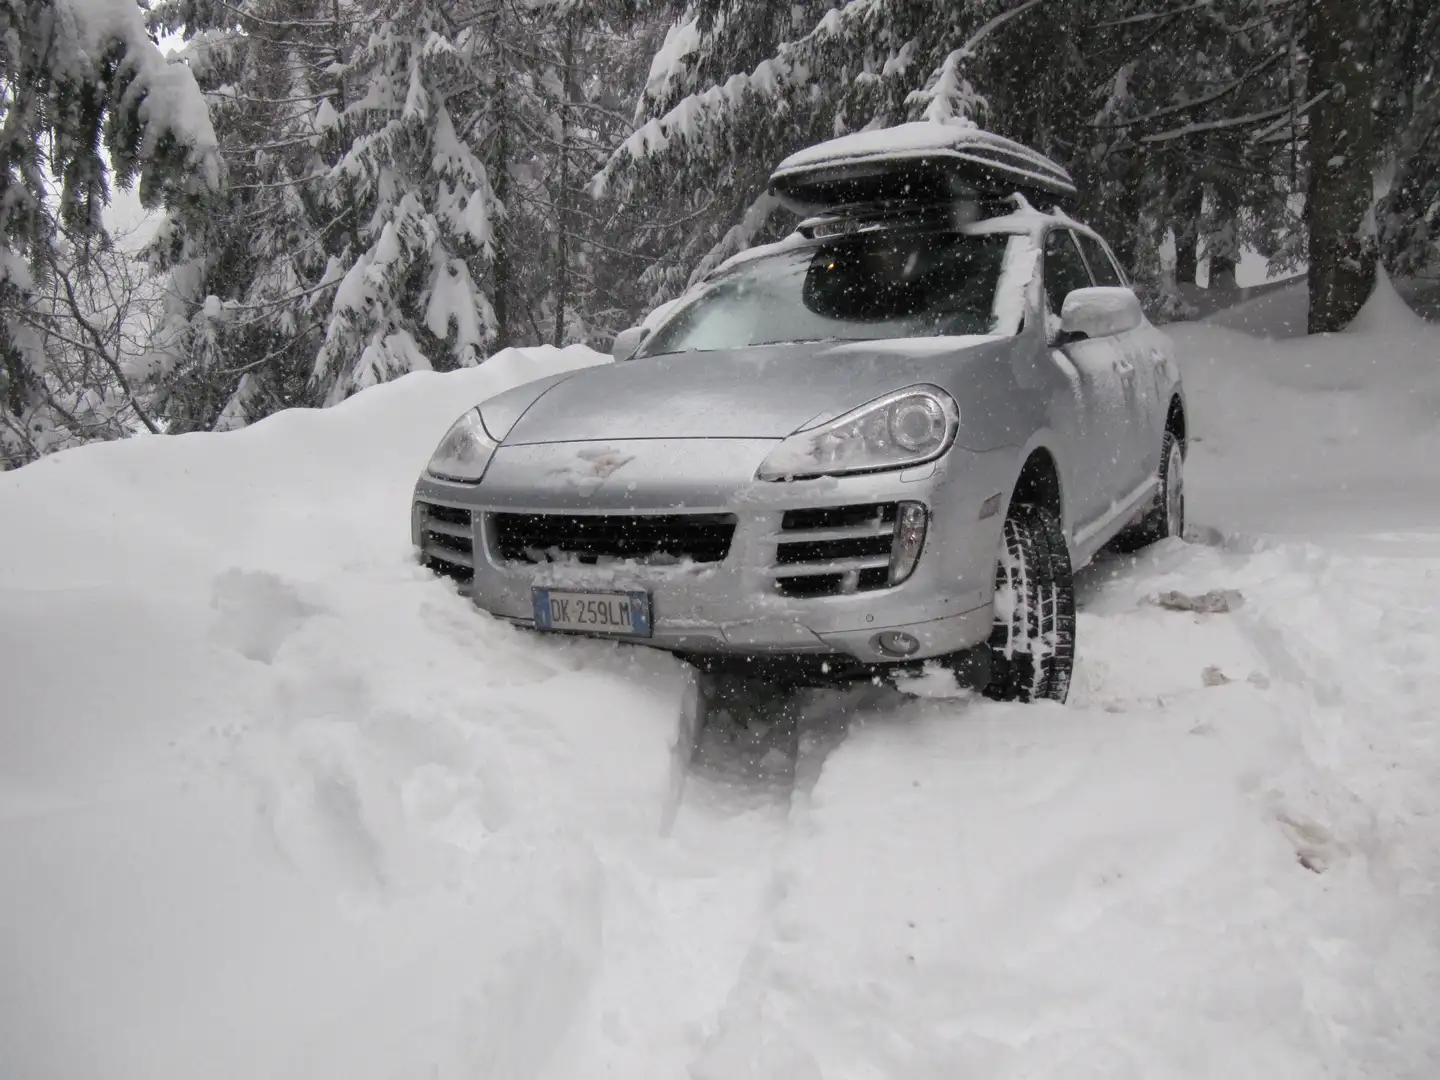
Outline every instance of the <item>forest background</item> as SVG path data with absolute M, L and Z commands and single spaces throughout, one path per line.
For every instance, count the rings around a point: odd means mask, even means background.
M 1271 274 L 1308 273 L 1310 332 L 1338 331 L 1356 314 L 1381 267 L 1396 281 L 1424 284 L 1440 273 L 1440 6 L 1426 0 L 662 0 L 159 0 L 0 0 L 0 469 L 67 447 L 132 434 L 236 429 L 285 408 L 323 406 L 411 371 L 471 366 L 509 345 L 584 343 L 598 348 L 741 248 L 784 235 L 796 221 L 765 192 L 770 168 L 791 151 L 840 134 L 916 120 L 971 121 L 1042 150 L 1071 170 L 1081 191 L 1076 214 L 1110 238 L 1155 319 L 1186 318 L 1202 291 L 1234 290 L 1241 256 L 1264 258 Z M 141 237 L 124 234 L 108 204 L 124 188 L 152 212 Z

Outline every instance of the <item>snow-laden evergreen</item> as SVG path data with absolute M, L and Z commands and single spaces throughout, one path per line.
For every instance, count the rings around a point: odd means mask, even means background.
M 557 0 L 519 6 L 496 0 L 458 5 L 417 0 L 372 4 L 318 0 L 304 4 L 252 0 L 202 11 L 182 4 L 160 10 L 165 25 L 192 35 L 185 52 L 200 73 L 226 142 L 235 179 L 218 205 L 172 217 L 155 252 L 172 279 L 170 325 L 156 343 L 153 382 L 174 423 L 185 429 L 237 426 L 288 404 L 328 404 L 409 371 L 471 366 L 505 343 L 582 340 L 593 333 L 591 311 L 606 311 L 590 240 L 597 231 L 583 186 L 613 144 L 616 109 L 626 98 L 602 72 L 623 50 L 608 6 Z
M 95 416 L 102 393 L 127 382 L 114 353 L 106 349 L 86 295 L 91 250 L 103 251 L 108 241 L 101 217 L 112 182 L 137 185 L 145 205 L 178 204 L 218 188 L 223 176 L 216 135 L 190 69 L 167 61 L 150 37 L 140 8 L 130 0 L 9 0 L 0 7 L 0 467 L 19 463 L 79 439 L 120 431 L 143 415 L 134 412 L 117 426 Z M 90 349 L 107 359 L 93 386 L 72 386 L 52 369 L 67 349 Z
M 314 194 L 334 155 L 334 138 L 329 132 L 345 84 L 333 71 L 356 11 L 322 0 L 301 4 L 262 0 L 201 10 L 213 21 L 184 23 L 181 16 L 201 17 L 189 8 L 161 5 L 156 18 L 169 30 L 185 27 L 191 34 L 180 55 L 199 78 L 224 141 L 230 183 L 209 202 L 171 213 L 152 244 L 151 259 L 167 276 L 166 319 L 155 335 L 146 375 L 158 405 L 174 431 L 232 427 L 285 405 L 315 403 L 314 395 L 304 393 L 320 325 L 313 308 L 329 255 L 342 241 L 344 220 L 325 215 Z
M 1205 307 L 1202 284 L 1232 289 L 1241 257 L 1259 252 L 1277 274 L 1306 268 L 1313 234 L 1360 237 L 1348 258 L 1364 267 L 1378 251 L 1395 274 L 1433 277 L 1440 259 L 1439 9 L 1420 0 L 1366 0 L 1354 33 L 1355 77 L 1373 81 L 1373 138 L 1331 118 L 1341 99 L 1312 68 L 1340 0 L 1235 0 L 1159 5 L 1150 0 L 697 0 L 688 3 L 556 0 L 157 0 L 148 27 L 178 52 L 167 64 L 137 7 L 125 0 L 30 0 L 4 6 L 5 182 L 0 287 L 6 317 L 0 377 L 6 465 L 65 445 L 137 431 L 229 430 L 289 406 L 321 406 L 408 371 L 471 366 L 505 345 L 588 343 L 596 348 L 741 250 L 790 231 L 795 219 L 765 192 L 770 169 L 792 151 L 843 134 L 919 120 L 979 124 L 1038 149 L 1068 168 L 1081 191 L 1075 212 L 1109 237 L 1157 318 Z M 169 207 L 142 271 L 96 242 L 108 182 L 139 183 L 149 204 Z M 1302 216 L 1307 196 L 1342 162 L 1347 195 L 1321 224 Z M 1340 248 L 1327 240 L 1318 261 L 1332 265 Z
M 647 273 L 651 301 L 668 298 L 740 245 L 787 228 L 764 193 L 767 167 L 797 148 L 831 135 L 920 119 L 973 119 L 1043 151 L 1071 169 L 1081 189 L 1080 214 L 1107 234 L 1156 309 L 1178 309 L 1177 284 L 1195 282 L 1202 258 L 1217 283 L 1231 283 L 1242 248 L 1270 255 L 1275 270 L 1304 266 L 1304 230 L 1295 213 L 1310 183 L 1306 136 L 1312 111 L 1327 107 L 1323 87 L 1306 87 L 1307 64 L 1318 16 L 1297 2 L 1245 0 L 1163 6 L 1139 0 L 1095 4 L 1078 0 L 939 0 L 854 0 L 836 5 L 694 0 L 675 21 L 656 53 L 637 114 L 637 131 L 620 146 L 595 181 L 597 190 L 620 202 L 658 203 L 687 227 L 654 244 L 655 262 Z M 1393 57 L 1399 51 L 1379 37 L 1354 44 Z
M 338 210 L 342 199 L 357 207 L 356 246 L 332 258 L 325 277 L 337 285 L 313 373 L 328 402 L 414 369 L 463 367 L 475 363 L 498 327 L 488 289 L 481 287 L 491 273 L 496 230 L 506 213 L 480 154 L 504 146 L 505 85 L 482 60 L 498 37 L 475 25 L 459 29 L 440 4 L 407 0 L 391 5 L 372 34 L 348 64 L 355 96 L 340 117 L 352 127 L 352 142 L 333 170 L 325 190 L 327 202 Z M 464 141 L 456 131 L 454 112 L 467 121 Z
M 1380 106 L 1376 116 L 1383 156 L 1380 164 L 1389 186 L 1377 205 L 1377 234 L 1388 269 L 1395 274 L 1440 277 L 1440 5 L 1422 0 L 1392 0 L 1377 12 L 1376 40 L 1387 46 L 1376 51 Z

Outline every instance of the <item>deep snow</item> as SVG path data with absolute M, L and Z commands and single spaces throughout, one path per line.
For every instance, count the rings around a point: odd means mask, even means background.
M 1193 517 L 1218 528 L 1249 533 L 1298 537 L 1341 531 L 1355 533 L 1440 526 L 1440 329 L 1415 317 L 1385 279 L 1353 326 L 1338 334 L 1304 337 L 1306 295 L 1301 281 L 1215 315 L 1204 323 L 1166 326 L 1186 362 L 1184 370 L 1200 435 L 1190 472 Z M 1254 336 L 1263 335 L 1269 346 L 1257 353 Z
M 1440 469 L 1432 447 L 1440 394 L 1440 337 L 1381 291 L 1355 331 L 1319 341 L 1278 341 L 1218 325 L 1173 326 L 1191 393 L 1194 539 L 1085 569 L 1076 686 L 1068 707 L 904 700 L 882 691 L 811 695 L 795 762 L 768 733 L 711 735 L 683 786 L 671 752 L 686 676 L 669 658 L 603 644 L 539 638 L 496 625 L 411 562 L 408 490 L 436 439 L 471 400 L 598 356 L 578 350 L 511 353 L 457 375 L 414 374 L 324 412 L 284 414 L 232 435 L 149 438 L 67 452 L 0 479 L 0 1075 L 8 1080 L 254 1078 L 815 1078 L 1432 1077 L 1440 1074 L 1440 721 Z M 1161 590 L 1240 589 L 1245 602 L 1229 614 L 1178 613 L 1145 602 Z

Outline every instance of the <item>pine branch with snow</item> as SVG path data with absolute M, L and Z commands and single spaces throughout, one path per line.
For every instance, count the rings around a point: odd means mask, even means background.
M 104 251 L 107 238 L 101 214 L 110 197 L 107 170 L 122 185 L 136 184 L 147 206 L 194 201 L 219 188 L 224 172 L 206 104 L 188 67 L 167 60 L 150 38 L 141 9 L 130 0 L 26 0 L 0 6 L 0 96 L 5 108 L 0 131 L 0 399 L 0 467 L 13 466 L 53 447 L 61 429 L 87 426 L 77 418 L 63 421 L 65 393 L 54 387 L 46 340 L 60 333 L 55 308 L 41 302 L 57 274 L 81 274 L 91 251 Z M 68 252 L 80 255 L 78 267 Z

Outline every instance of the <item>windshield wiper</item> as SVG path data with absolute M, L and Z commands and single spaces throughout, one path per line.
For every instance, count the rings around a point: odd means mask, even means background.
M 751 343 L 750 347 L 784 344 L 804 344 L 833 342 L 851 340 L 835 336 L 826 337 L 781 339 L 770 341 Z

